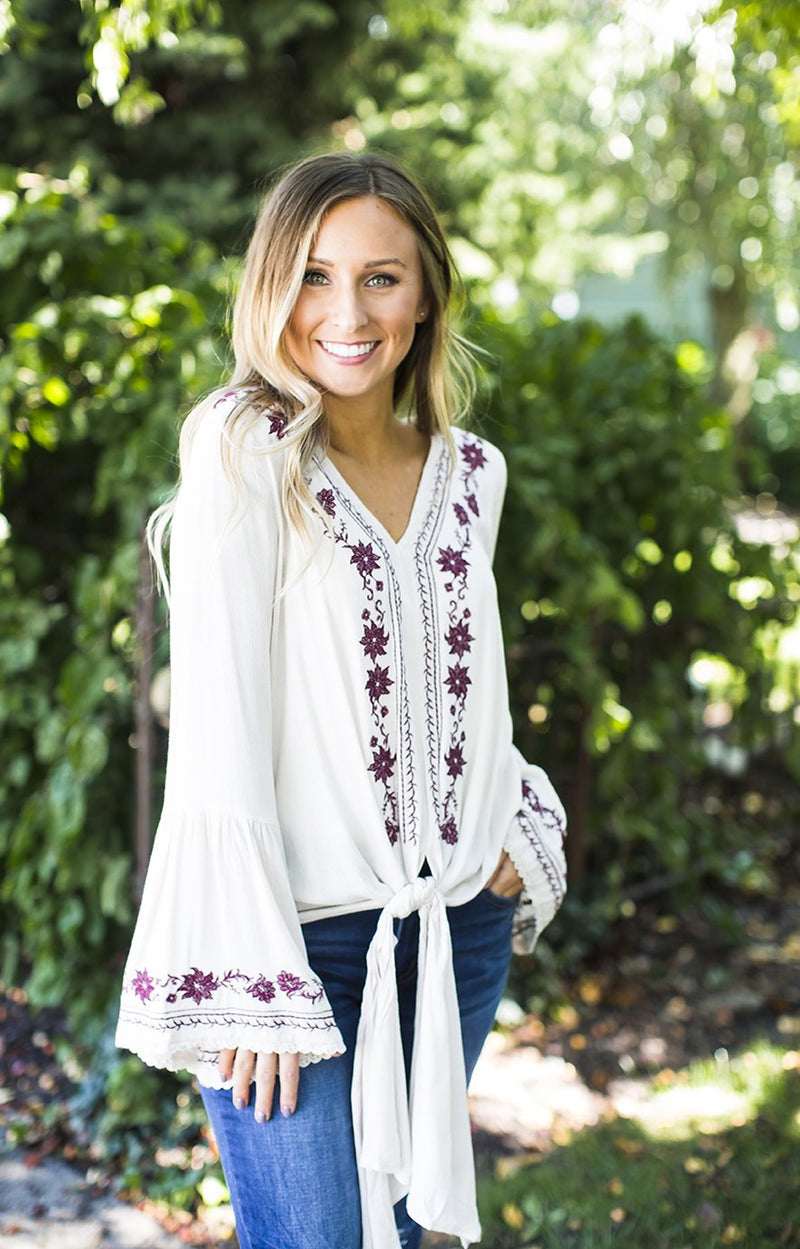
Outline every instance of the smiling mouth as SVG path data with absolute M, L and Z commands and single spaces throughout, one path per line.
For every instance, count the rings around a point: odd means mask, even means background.
M 379 340 L 352 344 L 341 343 L 319 340 L 319 344 L 326 353 L 338 359 L 356 359 L 370 355 L 379 344 Z

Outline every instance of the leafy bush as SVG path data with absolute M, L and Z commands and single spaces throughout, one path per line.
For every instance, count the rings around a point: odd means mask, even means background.
M 0 737 L 0 841 L 3 978 L 13 980 L 23 962 L 32 969 L 29 989 L 36 1003 L 66 1002 L 97 1020 L 113 987 L 112 977 L 132 921 L 133 757 L 130 736 L 138 653 L 133 621 L 138 588 L 141 526 L 172 473 L 178 414 L 188 389 L 203 389 L 218 371 L 209 319 L 222 301 L 215 255 L 170 221 L 153 219 L 147 226 L 116 219 L 78 165 L 67 180 L 0 169 L 0 203 L 6 220 L 0 238 L 0 329 L 5 344 L 0 363 L 0 445 L 5 513 L 0 541 Z
M 496 562 L 508 647 L 513 706 L 521 747 L 553 772 L 571 813 L 570 854 L 574 880 L 584 901 L 593 899 L 607 917 L 614 916 L 631 885 L 640 882 L 695 883 L 706 876 L 728 879 L 737 830 L 724 827 L 697 789 L 713 757 L 741 772 L 752 752 L 780 747 L 788 759 L 797 730 L 788 714 L 798 695 L 796 664 L 779 715 L 769 711 L 775 679 L 774 641 L 795 617 L 800 588 L 796 567 L 785 554 L 738 537 L 736 520 L 741 452 L 735 447 L 728 415 L 710 406 L 705 387 L 709 369 L 701 348 L 691 342 L 674 349 L 657 339 L 640 319 L 612 331 L 590 321 L 563 323 L 549 315 L 530 332 L 486 321 L 481 342 L 494 354 L 487 375 L 485 433 L 503 448 L 509 464 L 509 489 Z M 750 461 L 746 472 L 758 476 L 758 461 Z

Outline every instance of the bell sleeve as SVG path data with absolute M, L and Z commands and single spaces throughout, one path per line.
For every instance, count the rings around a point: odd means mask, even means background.
M 282 423 L 264 417 L 251 424 L 243 441 L 233 485 L 224 463 L 228 404 L 224 399 L 203 413 L 196 428 L 175 505 L 170 542 L 170 636 L 171 670 L 170 725 L 164 802 L 123 982 L 116 1044 L 139 1055 L 150 1066 L 192 1071 L 205 1086 L 222 1087 L 216 1064 L 220 1049 L 245 1047 L 255 1052 L 297 1052 L 302 1066 L 341 1052 L 345 1047 L 321 985 L 308 965 L 302 932 L 291 891 L 275 800 L 272 757 L 270 643 L 281 546 L 280 484 L 274 442 Z
M 504 847 L 523 882 L 523 888 L 515 912 L 513 930 L 515 952 L 523 954 L 532 952 L 540 934 L 559 909 L 566 891 L 566 864 L 564 852 L 566 818 L 563 806 L 546 774 L 541 768 L 527 763 L 515 746 L 521 774 L 521 805 L 507 833 Z

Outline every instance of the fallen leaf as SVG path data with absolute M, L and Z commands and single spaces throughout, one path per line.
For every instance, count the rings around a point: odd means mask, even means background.
M 597 1005 L 602 999 L 602 994 L 603 990 L 601 982 L 597 976 L 585 975 L 580 978 L 578 985 L 578 993 L 583 1003 L 587 1005 Z
M 505 1224 L 510 1227 L 516 1230 L 521 1230 L 525 1222 L 525 1217 L 520 1207 L 512 1203 L 506 1203 L 502 1209 L 502 1217 Z

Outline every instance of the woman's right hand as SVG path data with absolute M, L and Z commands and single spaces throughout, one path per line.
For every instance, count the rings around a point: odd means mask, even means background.
M 218 1070 L 223 1080 L 233 1079 L 232 1094 L 236 1110 L 243 1110 L 248 1106 L 252 1076 L 255 1072 L 255 1094 L 254 1113 L 257 1122 L 263 1122 L 271 1118 L 276 1078 L 280 1087 L 280 1109 L 282 1116 L 289 1117 L 294 1113 L 297 1103 L 299 1076 L 299 1058 L 297 1053 L 257 1053 L 240 1048 L 222 1050 L 219 1055 Z

